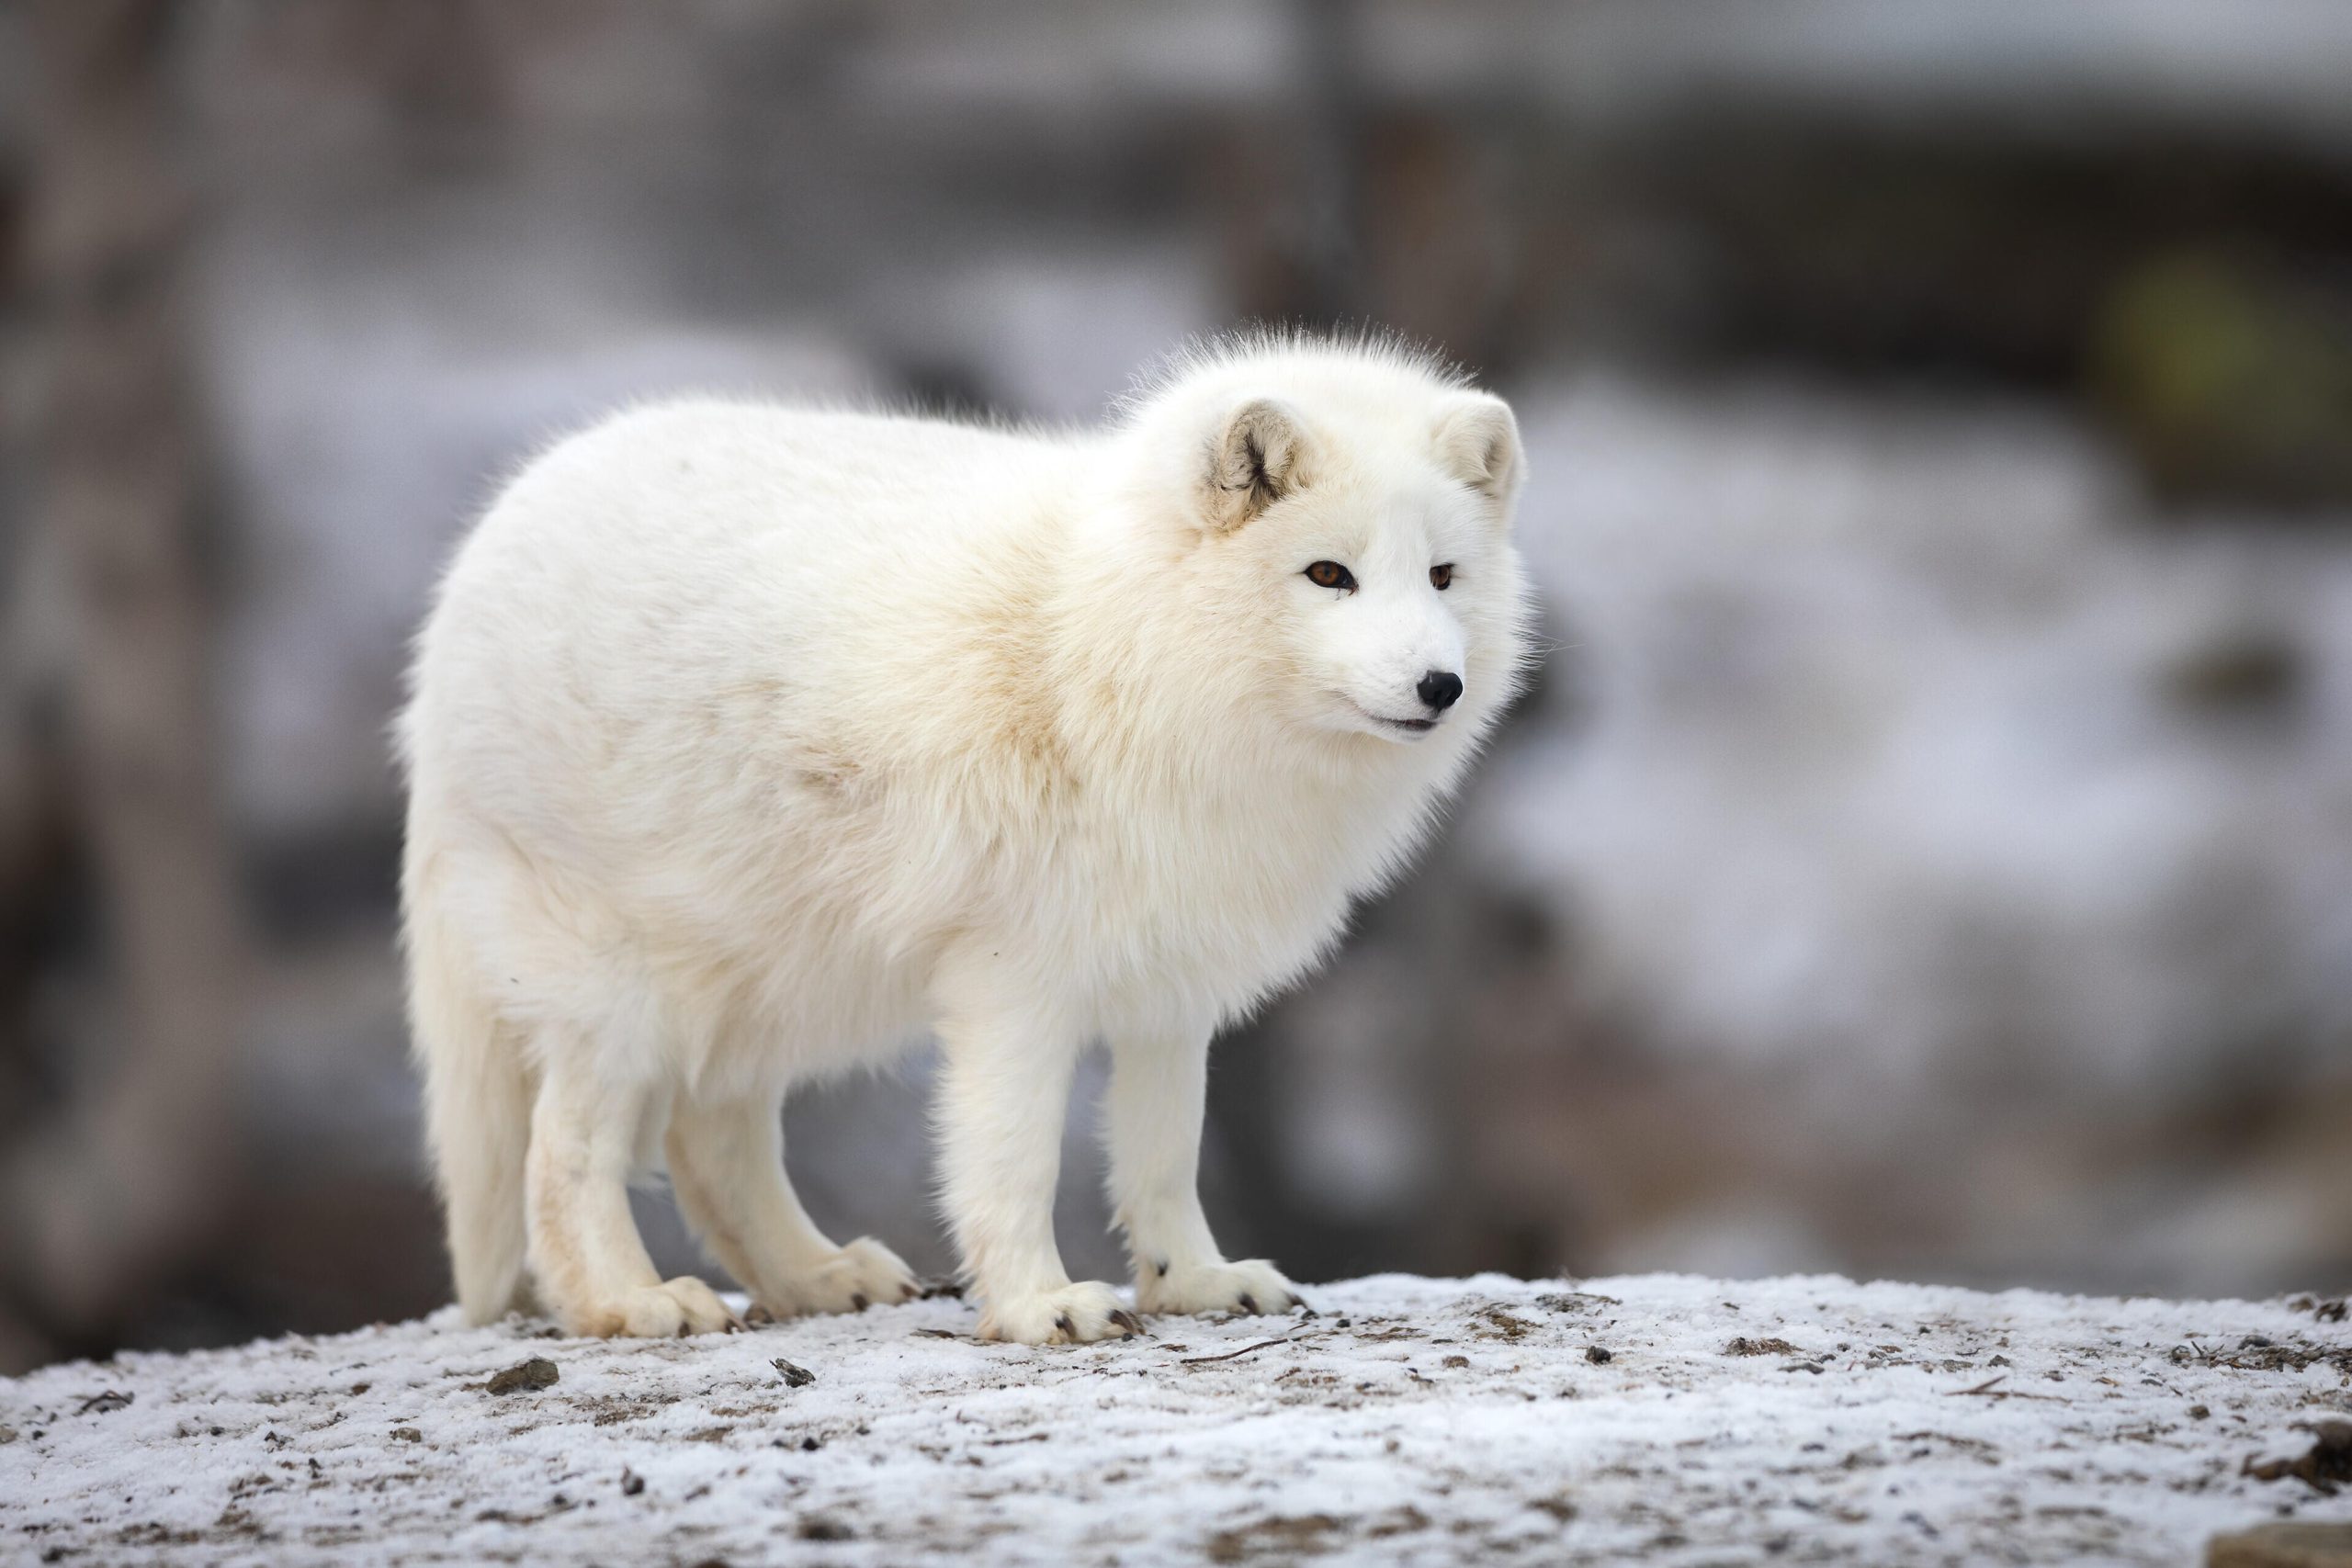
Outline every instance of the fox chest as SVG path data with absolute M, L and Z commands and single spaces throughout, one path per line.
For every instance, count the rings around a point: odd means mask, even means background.
M 1064 884 L 1079 895 L 1057 909 L 1047 898 L 1030 906 L 1055 927 L 1048 940 L 1104 998 L 1152 1009 L 1178 1006 L 1224 1016 L 1297 976 L 1335 939 L 1344 923 L 1351 898 L 1349 868 L 1342 856 L 1262 834 L 1198 832 L 1178 842 L 1120 843 Z

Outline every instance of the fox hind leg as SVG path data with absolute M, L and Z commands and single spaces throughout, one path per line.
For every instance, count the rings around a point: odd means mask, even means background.
M 808 1219 L 785 1169 L 780 1101 L 775 1097 L 758 1095 L 704 1102 L 681 1096 L 672 1108 L 665 1145 L 672 1184 L 680 1210 L 713 1258 L 735 1276 L 759 1304 L 778 1316 L 856 1311 L 910 1299 L 919 1290 L 911 1271 L 889 1248 L 867 1237 L 837 1247 Z
M 636 1131 L 650 1100 L 650 1090 L 605 1084 L 581 1063 L 586 1053 L 553 1054 L 544 1067 L 532 1117 L 526 1172 L 527 1247 L 539 1296 L 568 1332 L 591 1337 L 669 1337 L 735 1326 L 736 1319 L 707 1284 L 691 1276 L 662 1280 L 645 1249 L 628 1206 L 628 1180 L 634 1164 Z

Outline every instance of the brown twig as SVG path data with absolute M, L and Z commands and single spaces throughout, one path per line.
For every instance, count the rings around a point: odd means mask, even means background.
M 1946 1391 L 1947 1396 L 1963 1396 L 1977 1395 L 1997 1400 L 2016 1398 L 2058 1403 L 2069 1403 L 2061 1396 L 2034 1393 L 2019 1391 L 1996 1389 L 1996 1385 L 2004 1382 L 2008 1374 L 2001 1373 L 1975 1386 L 1962 1390 Z
M 1183 1359 L 1180 1364 L 1191 1366 L 1220 1362 L 1237 1359 L 1271 1347 L 1290 1343 L 1289 1337 L 1264 1340 L 1225 1354 Z

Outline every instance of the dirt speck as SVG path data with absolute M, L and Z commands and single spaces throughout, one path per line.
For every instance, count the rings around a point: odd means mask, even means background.
M 559 1382 L 559 1371 L 555 1363 L 544 1358 L 534 1357 L 493 1374 L 485 1384 L 486 1391 L 494 1395 L 505 1395 L 529 1389 L 546 1389 Z
M 2168 1358 L 2177 1365 L 2193 1365 L 2234 1371 L 2283 1371 L 2300 1372 L 2314 1363 L 2324 1362 L 2344 1375 L 2352 1376 L 2352 1348 L 2318 1346 L 2307 1343 L 2280 1343 L 2258 1333 L 2244 1337 L 2234 1350 L 2225 1350 L 2193 1340 L 2173 1348 Z
M 672 1394 L 645 1394 L 641 1395 L 601 1395 L 572 1402 L 573 1408 L 589 1413 L 595 1427 L 605 1427 L 641 1419 L 678 1402 L 678 1396 Z
M 1370 1539 L 1383 1539 L 1426 1529 L 1431 1522 L 1426 1514 L 1412 1505 L 1404 1505 L 1374 1519 L 1363 1532 Z
M 1623 1305 L 1621 1299 L 1595 1292 L 1573 1292 L 1543 1293 L 1535 1298 L 1535 1305 L 1555 1313 L 1590 1313 L 1600 1307 Z
M 1297 1516 L 1276 1516 L 1212 1534 L 1204 1546 L 1209 1560 L 1221 1564 L 1243 1563 L 1262 1556 L 1279 1560 L 1327 1552 L 1332 1549 L 1331 1536 L 1345 1529 L 1343 1521 L 1329 1514 L 1318 1513 Z
M 1747 1357 L 1768 1355 L 1803 1355 L 1799 1348 L 1784 1338 L 1775 1337 L 1756 1338 L 1738 1336 L 1725 1345 L 1723 1353 L 1727 1356 Z
M 849 1527 L 836 1520 L 821 1516 L 811 1516 L 799 1521 L 796 1533 L 800 1540 L 817 1541 L 840 1541 L 853 1539 L 854 1533 Z
M 1515 1342 L 1523 1338 L 1536 1325 L 1531 1322 L 1515 1315 L 1498 1303 L 1487 1307 L 1477 1314 L 1481 1333 Z
M 1595 1345 L 1588 1347 L 1585 1353 L 1586 1360 L 1595 1364 L 1606 1364 L 1613 1360 L 1615 1353 L 1609 1348 Z
M 816 1381 L 812 1372 L 783 1358 L 775 1358 L 771 1363 L 782 1377 L 786 1384 L 790 1387 L 801 1387 L 809 1385 Z
M 2294 1458 L 2258 1461 L 2250 1457 L 2243 1464 L 2241 1473 L 2267 1483 L 2294 1477 L 2324 1495 L 2334 1495 L 2341 1484 L 2352 1481 L 2352 1421 L 2324 1421 L 2312 1427 L 2316 1437 L 2308 1451 Z

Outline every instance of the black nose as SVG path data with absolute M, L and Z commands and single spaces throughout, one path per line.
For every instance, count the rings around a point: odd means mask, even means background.
M 1463 693 L 1464 687 L 1461 678 L 1454 673 L 1431 670 L 1423 675 L 1418 683 L 1416 690 L 1422 702 L 1434 710 L 1442 711 L 1454 704 Z

